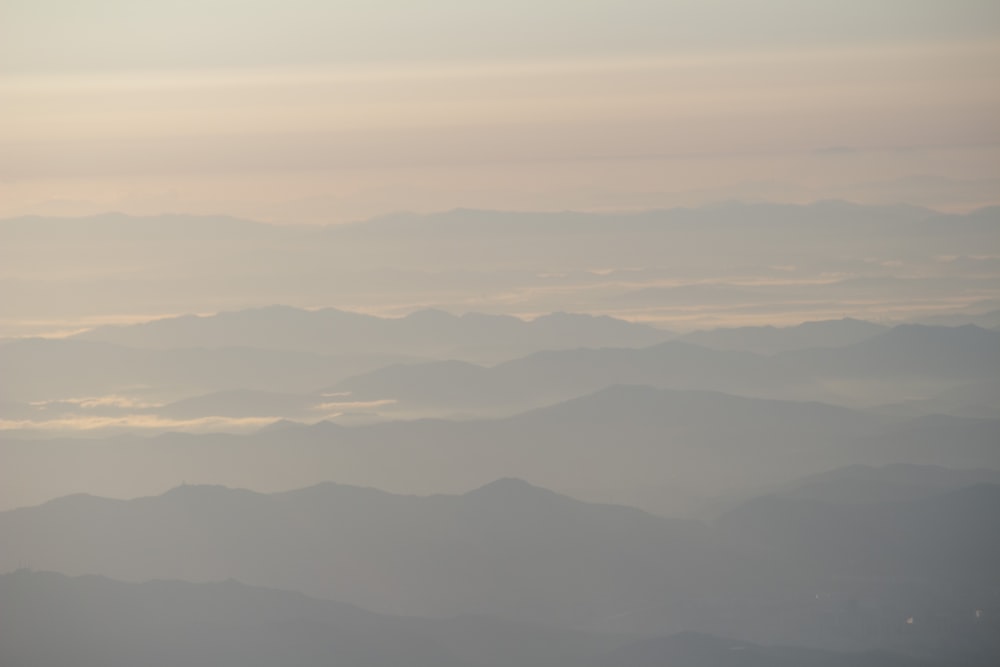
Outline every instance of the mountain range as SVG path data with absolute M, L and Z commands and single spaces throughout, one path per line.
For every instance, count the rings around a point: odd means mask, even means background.
M 312 613 L 332 614 L 334 635 L 350 645 L 351 629 L 381 622 L 391 638 L 393 623 L 349 608 L 211 582 L 231 580 L 352 603 L 380 614 L 423 616 L 425 629 L 449 627 L 445 617 L 478 618 L 483 632 L 489 632 L 485 617 L 508 619 L 492 625 L 495 632 L 518 632 L 517 624 L 540 624 L 579 633 L 638 633 L 647 637 L 689 631 L 735 637 L 740 643 L 797 644 L 839 651 L 893 650 L 930 659 L 944 655 L 983 660 L 999 650 L 992 611 L 1000 601 L 995 564 L 1000 544 L 990 527 L 1000 507 L 1000 485 L 977 484 L 911 500 L 866 503 L 861 507 L 767 496 L 753 499 L 710 523 L 663 519 L 626 507 L 585 503 L 509 478 L 458 496 L 403 496 L 327 483 L 294 491 L 266 495 L 223 487 L 185 486 L 159 496 L 124 501 L 72 495 L 39 506 L 0 513 L 0 569 L 23 566 L 72 574 L 99 574 L 133 582 L 176 578 L 201 584 L 112 584 L 91 578 L 68 581 L 48 575 L 5 575 L 1 584 L 51 583 L 114 588 L 93 611 L 106 610 L 122 597 L 147 593 L 201 596 L 206 614 L 232 595 L 253 614 L 256 602 L 279 598 L 281 610 L 309 604 Z M 636 660 L 654 647 L 590 635 L 577 648 L 636 651 Z M 536 641 L 551 649 L 568 644 L 550 639 L 560 632 L 536 630 Z M 909 469 L 908 474 L 947 479 L 949 471 Z M 242 626 L 244 615 L 236 612 L 229 622 Z
M 123 435 L 101 438 L 4 439 L 2 452 L 6 464 L 0 471 L 0 506 L 12 507 L 81 490 L 125 497 L 166 489 L 182 482 L 219 483 L 265 490 L 285 489 L 331 479 L 407 493 L 454 492 L 506 476 L 518 477 L 584 498 L 632 505 L 667 514 L 687 513 L 721 494 L 736 494 L 845 465 L 908 463 L 969 467 L 1000 468 L 1000 421 L 931 415 L 902 419 L 817 403 L 748 398 L 713 392 L 662 390 L 639 386 L 616 386 L 576 399 L 504 418 L 463 421 L 425 419 L 347 426 L 326 422 L 309 425 L 283 423 L 244 435 L 170 433 L 149 437 Z
M 526 320 L 511 316 L 470 313 L 458 316 L 439 310 L 423 309 L 399 318 L 380 317 L 330 308 L 307 310 L 278 306 L 201 316 L 162 319 L 136 325 L 98 328 L 79 334 L 77 338 L 143 348 L 236 347 L 291 350 L 323 354 L 389 354 L 473 360 L 502 360 L 540 350 L 582 347 L 643 347 L 668 339 L 672 334 L 649 326 L 608 317 L 563 313 L 553 313 Z
M 417 362 L 399 352 L 382 354 L 353 352 L 333 356 L 286 349 L 211 347 L 212 337 L 189 339 L 209 347 L 159 349 L 83 340 L 19 340 L 0 344 L 0 372 L 13 379 L 0 390 L 1 418 L 42 421 L 60 416 L 118 416 L 138 412 L 167 419 L 238 416 L 313 421 L 334 413 L 370 411 L 372 418 L 500 416 L 566 400 L 616 384 L 641 384 L 664 388 L 715 390 L 759 397 L 809 399 L 861 407 L 878 407 L 889 414 L 916 415 L 939 411 L 964 416 L 991 416 L 996 403 L 987 387 L 1000 372 L 1000 333 L 969 325 L 956 328 L 904 325 L 876 332 L 862 340 L 837 347 L 789 349 L 765 356 L 744 350 L 711 349 L 677 339 L 646 347 L 579 347 L 544 350 L 487 367 L 459 360 Z M 784 334 L 802 342 L 806 336 L 829 342 L 843 324 L 830 322 L 787 329 L 776 329 L 760 336 L 792 348 Z M 609 329 L 650 337 L 666 334 L 609 319 Z M 556 348 L 577 344 L 585 332 L 575 337 L 535 339 L 535 344 L 553 344 Z M 595 334 L 605 320 L 581 318 L 581 332 L 596 322 Z M 543 318 L 530 322 L 500 317 L 528 330 Z M 383 327 L 388 320 L 350 314 Z M 131 399 L 114 411 L 115 400 L 99 401 L 103 397 Z M 439 314 L 447 322 L 462 322 L 471 318 Z M 260 314 L 251 312 L 232 316 L 251 321 Z M 157 323 L 119 330 L 138 333 Z M 304 334 L 321 338 L 321 332 L 307 326 Z M 262 333 L 243 337 L 263 344 Z M 303 311 L 292 311 L 309 321 L 314 316 Z M 193 331 L 203 331 L 202 322 L 193 320 Z M 85 401 L 91 412 L 80 410 Z
M 413 667 L 502 667 L 514 664 L 529 667 L 647 667 L 682 664 L 716 667 L 812 666 L 817 667 L 938 667 L 942 664 L 885 652 L 841 653 L 802 648 L 765 646 L 689 633 L 658 639 L 565 631 L 492 618 L 474 617 L 435 620 L 378 615 L 342 604 L 276 590 L 251 587 L 234 581 L 197 584 L 173 581 L 123 583 L 97 576 L 71 577 L 51 573 L 20 571 L 0 576 L 0 598 L 18 600 L 20 604 L 0 606 L 0 654 L 8 664 L 44 664 L 54 667 L 142 667 L 207 664 L 223 667 L 268 667 L 279 664 L 295 667 L 381 667 L 392 664 Z M 978 666 L 973 660 L 962 665 Z
M 453 312 L 477 311 L 508 315 L 562 311 L 600 313 L 665 322 L 668 328 L 700 329 L 742 322 L 796 322 L 843 317 L 913 319 L 957 312 L 997 309 L 996 269 L 987 258 L 997 253 L 997 207 L 954 216 L 908 206 L 868 206 L 831 201 L 805 205 L 731 203 L 700 208 L 608 213 L 547 213 L 459 210 L 421 215 L 400 214 L 352 224 L 323 227 L 274 226 L 222 217 L 171 215 L 144 217 L 111 214 L 72 219 L 30 217 L 0 221 L 0 263 L 10 271 L 0 282 L 7 298 L 0 336 L 40 332 L 14 322 L 47 322 L 62 332 L 91 327 L 109 314 L 132 321 L 185 312 L 218 312 L 277 303 L 306 307 L 331 305 L 400 315 L 427 305 Z
M 633 384 L 667 388 L 714 390 L 760 397 L 808 399 L 857 405 L 876 405 L 890 397 L 912 397 L 914 391 L 936 394 L 965 384 L 982 383 L 1000 375 L 1000 334 L 971 325 L 955 328 L 901 325 L 841 347 L 794 349 L 767 356 L 739 350 L 712 350 L 684 341 L 670 341 L 642 349 L 605 348 L 544 351 L 487 368 L 456 362 L 435 362 L 391 366 L 339 382 L 326 390 L 332 392 L 348 392 L 357 400 L 392 399 L 394 410 L 443 415 L 472 411 L 524 409 L 571 398 L 615 384 Z

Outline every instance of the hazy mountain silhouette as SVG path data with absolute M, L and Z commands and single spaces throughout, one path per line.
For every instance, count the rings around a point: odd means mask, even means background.
M 920 325 L 899 325 L 879 335 L 843 348 L 785 352 L 778 357 L 787 369 L 803 365 L 807 372 L 828 377 L 904 377 L 921 376 L 937 378 L 994 379 L 1000 371 L 1000 334 L 971 324 L 958 327 L 936 327 Z
M 787 484 L 774 494 L 781 498 L 815 501 L 832 504 L 858 505 L 879 502 L 903 502 L 932 496 L 978 484 L 989 484 L 1000 485 L 1000 470 L 984 469 L 957 469 L 940 466 L 919 465 L 899 463 L 881 466 L 853 465 L 806 477 Z
M 461 496 L 405 497 L 366 489 L 328 484 L 272 495 L 208 486 L 181 486 L 161 496 L 121 501 L 74 495 L 37 507 L 0 513 L 3 570 L 27 561 L 34 568 L 77 574 L 96 573 L 134 581 L 164 577 L 206 582 L 232 577 L 248 583 L 283 588 L 355 603 L 376 611 L 434 616 L 481 612 L 576 626 L 593 626 L 618 613 L 652 605 L 673 591 L 689 596 L 699 571 L 724 557 L 703 545 L 704 529 L 697 524 L 655 517 L 631 508 L 585 504 L 515 480 L 501 480 Z
M 414 410 L 432 409 L 438 412 L 458 411 L 469 408 L 488 411 L 532 404 L 530 397 L 526 400 L 524 394 L 532 392 L 532 388 L 522 389 L 512 383 L 505 385 L 495 380 L 490 368 L 462 361 L 451 360 L 411 364 L 395 364 L 344 380 L 325 389 L 325 393 L 349 395 L 356 400 L 392 400 L 398 408 Z
M 941 216 L 935 212 L 915 207 L 864 206 L 840 201 L 825 201 L 803 206 L 783 204 L 730 202 L 696 209 L 682 208 L 608 214 L 603 213 L 553 212 L 532 213 L 462 209 L 424 215 L 386 216 L 356 225 L 326 228 L 331 236 L 352 234 L 356 237 L 368 234 L 420 242 L 420 238 L 433 237 L 454 238 L 467 243 L 519 239 L 531 244 L 525 248 L 529 256 L 540 251 L 558 257 L 548 246 L 567 237 L 576 238 L 587 252 L 596 248 L 590 244 L 601 239 L 608 243 L 612 252 L 630 252 L 633 258 L 643 257 L 647 266 L 655 252 L 663 252 L 664 248 L 643 247 L 641 241 L 677 239 L 684 234 L 686 248 L 713 240 L 716 246 L 743 243 L 753 247 L 766 247 L 771 241 L 766 232 L 781 234 L 784 241 L 809 248 L 827 241 L 841 248 L 862 240 L 870 242 L 904 233 L 939 235 L 943 228 L 964 216 Z M 970 228 L 989 237 L 994 231 L 979 220 L 995 219 L 990 210 L 968 215 Z
M 789 327 L 777 327 L 769 326 L 726 328 L 697 331 L 683 336 L 681 340 L 716 349 L 731 350 L 741 350 L 763 354 L 774 354 L 780 352 L 813 348 L 841 347 L 862 341 L 885 331 L 885 326 L 851 318 L 845 318 L 840 320 L 809 322 Z
M 466 421 L 415 420 L 346 427 L 325 422 L 310 426 L 293 426 L 243 436 L 168 434 L 150 438 L 118 437 L 95 442 L 75 439 L 17 440 L 8 436 L 3 446 L 7 461 L 0 496 L 7 507 L 83 490 L 118 496 L 132 496 L 161 491 L 185 480 L 271 490 L 301 486 L 333 477 L 345 482 L 413 493 L 455 492 L 503 476 L 522 477 L 581 498 L 633 505 L 668 514 L 686 512 L 717 496 L 750 491 L 798 477 L 852 464 L 912 463 L 958 467 L 1000 468 L 1000 421 L 936 416 L 902 420 L 822 404 L 746 398 L 711 392 L 689 392 L 620 385 L 574 400 L 501 419 Z M 108 476 L 107 470 L 130 470 L 128 475 Z
M 882 598 L 904 618 L 912 616 L 921 620 L 926 641 L 931 644 L 935 635 L 946 635 L 958 626 L 970 630 L 977 618 L 976 610 L 995 608 L 1000 601 L 1000 573 L 995 566 L 1000 554 L 1000 538 L 994 528 L 1000 505 L 1000 484 L 978 484 L 945 493 L 903 501 L 866 503 L 862 505 L 833 504 L 801 498 L 761 497 L 723 516 L 716 525 L 732 542 L 757 545 L 758 554 L 794 573 L 823 572 L 827 574 L 827 586 L 860 600 Z M 1000 651 L 1000 642 L 994 636 L 978 650 Z M 910 590 L 897 598 L 890 591 Z
M 144 412 L 171 419 L 232 415 L 310 420 L 321 418 L 324 411 L 313 413 L 307 407 L 328 403 L 368 404 L 373 417 L 496 417 L 573 398 L 616 384 L 640 384 L 663 388 L 713 390 L 767 398 L 802 399 L 878 408 L 887 414 L 916 415 L 937 412 L 962 416 L 993 416 L 990 384 L 1000 373 L 1000 333 L 969 325 L 954 328 L 902 325 L 839 348 L 796 349 L 767 356 L 739 350 L 714 350 L 678 340 L 643 348 L 580 348 L 542 351 L 489 367 L 454 360 L 390 365 L 391 356 L 328 356 L 296 351 L 229 347 L 215 348 L 141 349 L 77 340 L 22 340 L 0 344 L 0 372 L 13 379 L 0 390 L 5 418 L 45 418 L 74 407 L 51 405 L 52 400 L 126 394 L 140 386 L 150 399 L 193 399 L 176 406 L 147 408 Z M 270 404 L 231 392 L 245 390 L 303 394 L 298 400 L 288 397 Z M 427 312 L 404 320 L 428 318 L 459 322 L 471 318 Z M 219 391 L 230 392 L 227 399 L 194 396 Z M 27 409 L 25 402 L 50 401 L 43 409 Z M 535 321 L 574 320 L 573 316 L 553 316 Z M 313 315 L 291 309 L 297 317 Z M 532 325 L 510 318 L 524 328 Z
M 211 582 L 227 578 L 348 601 L 377 611 L 435 616 L 485 614 L 577 628 L 666 633 L 686 628 L 764 643 L 793 643 L 840 650 L 887 648 L 924 656 L 996 655 L 1000 647 L 991 631 L 997 620 L 978 618 L 974 611 L 995 609 L 998 599 L 995 564 L 1000 544 L 990 526 L 1000 503 L 999 486 L 981 485 L 903 503 L 870 503 L 862 513 L 846 506 L 766 497 L 750 501 L 712 526 L 659 518 L 625 507 L 587 504 L 514 480 L 501 480 L 461 496 L 406 497 L 332 483 L 271 495 L 207 486 L 183 486 L 161 496 L 121 501 L 74 495 L 36 507 L 0 513 L 2 568 L 22 563 L 72 574 L 91 572 L 137 582 L 159 577 Z M 913 616 L 920 632 L 910 632 L 906 618 Z
M 439 416 L 465 410 L 485 412 L 524 409 L 582 395 L 615 384 L 640 384 L 663 388 L 712 390 L 772 398 L 809 399 L 875 405 L 885 402 L 886 396 L 912 396 L 915 379 L 922 383 L 919 388 L 937 394 L 959 382 L 990 379 L 1000 374 L 1000 335 L 975 326 L 949 328 L 902 325 L 853 344 L 837 348 L 818 348 L 781 352 L 769 357 L 738 350 L 712 350 L 686 342 L 672 341 L 641 349 L 604 348 L 544 351 L 484 369 L 450 362 L 433 362 L 383 369 L 334 384 L 329 391 L 348 391 L 362 400 L 393 399 L 397 410 L 428 410 Z M 853 384 L 839 386 L 846 379 Z
M 68 577 L 52 573 L 20 571 L 0 576 L 0 597 L 18 600 L 19 604 L 0 607 L 0 619 L 6 632 L 0 634 L 0 655 L 12 664 L 45 664 L 51 667 L 142 667 L 165 664 L 261 667 L 279 664 L 300 667 L 380 667 L 388 665 L 454 667 L 648 667 L 679 664 L 713 667 L 804 666 L 831 667 L 932 667 L 937 664 L 883 652 L 839 653 L 802 648 L 768 647 L 692 633 L 648 639 L 570 632 L 487 617 L 468 617 L 437 620 L 378 615 L 342 604 L 271 589 L 257 588 L 231 581 L 198 584 L 175 581 L 124 583 L 97 576 Z
M 939 495 L 978 484 L 1000 484 L 1000 470 L 988 468 L 957 468 L 939 464 L 888 463 L 875 465 L 852 464 L 771 484 L 720 493 L 717 497 L 707 499 L 689 513 L 690 517 L 708 521 L 713 521 L 756 498 L 771 497 L 787 500 L 800 500 L 853 507 L 863 512 L 863 506 L 872 503 L 904 502 Z M 905 435 L 899 442 L 907 442 Z
M 167 665 L 270 666 L 274 665 L 360 667 L 403 665 L 434 667 L 501 667 L 512 664 L 542 667 L 583 664 L 625 640 L 612 637 L 569 632 L 489 618 L 436 620 L 377 615 L 348 605 L 283 591 L 248 586 L 232 581 L 199 584 L 176 581 L 124 583 L 96 576 L 68 577 L 52 573 L 20 571 L 0 576 L 0 598 L 18 602 L 0 606 L 0 655 L 8 665 L 46 664 L 55 667 L 137 667 Z
M 1000 328 L 1000 308 L 983 313 L 960 313 L 944 314 L 919 318 L 916 322 L 929 325 L 954 326 L 959 326 L 970 324 L 995 330 Z
M 341 304 L 345 307 L 398 309 L 400 303 L 433 305 L 463 311 L 469 303 L 488 303 L 491 310 L 513 313 L 556 311 L 690 314 L 656 289 L 679 285 L 679 296 L 701 284 L 717 284 L 722 292 L 746 294 L 786 321 L 801 321 L 814 312 L 829 313 L 831 304 L 850 302 L 861 312 L 878 312 L 879 302 L 908 318 L 954 309 L 957 296 L 970 308 L 985 308 L 995 298 L 995 276 L 960 264 L 947 265 L 934 258 L 981 256 L 997 246 L 996 209 L 946 216 L 915 207 L 854 205 L 843 202 L 819 202 L 811 205 L 727 204 L 699 208 L 617 213 L 543 213 L 458 210 L 424 215 L 396 215 L 354 224 L 319 227 L 274 226 L 207 216 L 130 217 L 115 215 L 71 219 L 31 218 L 0 221 L 0 262 L 19 279 L 5 282 L 14 319 L 94 317 L 109 314 L 214 312 L 270 303 Z M 716 308 L 703 322 L 733 313 L 701 290 L 699 306 Z M 828 284 L 830 275 L 844 276 L 844 280 L 890 280 L 876 284 Z M 647 297 L 626 296 L 649 287 Z
M 78 335 L 81 339 L 107 342 L 143 348 L 206 347 L 210 348 L 239 346 L 266 349 L 283 349 L 326 354 L 389 354 L 483 360 L 496 360 L 526 354 L 536 350 L 590 346 L 645 347 L 670 337 L 668 332 L 607 317 L 561 313 L 553 313 L 530 320 L 507 316 L 472 313 L 457 316 L 438 310 L 421 310 L 400 318 L 379 317 L 329 308 L 310 311 L 280 305 L 200 317 L 188 316 L 156 320 L 138 325 L 101 327 Z
M 649 348 L 637 349 L 611 348 L 544 351 L 487 368 L 444 362 L 432 362 L 392 367 L 348 379 L 330 387 L 328 391 L 349 391 L 358 399 L 371 400 L 393 398 L 399 408 L 432 409 L 439 414 L 455 410 L 506 411 L 522 410 L 581 396 L 618 383 L 694 389 L 714 389 L 722 385 L 736 391 L 747 388 L 766 371 L 767 360 L 748 353 L 715 351 L 680 342 L 667 342 Z
M 960 385 L 923 399 L 912 399 L 877 407 L 879 411 L 886 414 L 913 416 L 924 414 L 941 414 L 966 417 L 991 418 L 1000 414 L 1000 380 L 983 380 Z

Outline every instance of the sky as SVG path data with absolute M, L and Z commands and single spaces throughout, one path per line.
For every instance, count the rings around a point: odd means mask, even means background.
M 83 215 L 112 210 L 130 213 L 223 213 L 282 223 L 339 223 L 403 210 L 425 212 L 459 207 L 528 210 L 626 210 L 711 203 L 733 199 L 804 202 L 837 197 L 871 203 L 903 202 L 962 212 L 1000 201 L 1000 4 L 989 0 L 692 1 L 522 0 L 486 4 L 450 0 L 347 2 L 244 0 L 150 2 L 142 0 L 6 0 L 0 7 L 0 215 Z

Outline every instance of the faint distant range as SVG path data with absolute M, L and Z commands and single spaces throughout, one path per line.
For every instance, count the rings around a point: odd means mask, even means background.
M 230 218 L 175 215 L 140 217 L 112 214 L 72 219 L 25 217 L 0 221 L 0 294 L 0 337 L 82 329 L 103 321 L 134 321 L 158 313 L 210 313 L 278 303 L 309 308 L 334 305 L 344 309 L 398 315 L 433 306 L 451 312 L 529 315 L 556 312 L 607 314 L 679 331 L 741 325 L 784 324 L 847 317 L 883 322 L 983 313 L 1000 309 L 1000 207 L 987 208 L 961 215 L 948 215 L 914 206 L 869 206 L 829 200 L 809 205 L 734 204 L 630 213 L 538 213 L 458 210 L 426 215 L 401 214 L 335 226 L 275 226 Z
M 250 434 L 163 434 L 151 437 L 128 436 L 27 439 L 8 432 L 0 445 L 0 507 L 9 507 L 80 491 L 127 498 L 183 483 L 220 483 L 262 490 L 282 490 L 329 479 L 407 493 L 430 493 L 465 489 L 501 477 L 518 477 L 590 500 L 617 502 L 671 514 L 695 510 L 716 497 L 738 495 L 844 465 L 903 463 L 971 468 L 1000 468 L 1000 420 L 939 415 L 895 417 L 816 403 L 745 398 L 716 392 L 617 386 L 566 402 L 504 418 L 461 421 L 423 419 L 348 426 L 323 421 L 313 425 L 279 423 Z
M 458 316 L 440 310 L 422 309 L 403 317 L 389 318 L 331 308 L 308 310 L 284 306 L 273 306 L 200 316 L 192 315 L 162 318 L 131 325 L 105 325 L 76 334 L 71 338 L 142 348 L 247 347 L 263 349 L 281 349 L 322 354 L 396 354 L 471 361 L 500 361 L 539 350 L 587 347 L 644 347 L 673 338 L 711 348 L 772 354 L 785 351 L 821 347 L 838 347 L 863 340 L 887 330 L 888 326 L 850 318 L 810 322 L 789 326 L 748 326 L 695 331 L 682 336 L 643 324 L 609 317 L 557 312 L 528 319 L 471 312 Z M 977 318 L 985 324 L 1000 320 L 1000 310 Z
M 327 391 L 344 393 L 358 400 L 393 399 L 393 408 L 447 414 L 447 409 L 475 411 L 489 408 L 518 407 L 523 409 L 570 398 L 616 384 L 646 385 L 663 388 L 712 390 L 767 398 L 808 399 L 869 408 L 885 403 L 900 404 L 896 410 L 913 413 L 920 405 L 927 410 L 993 417 L 999 404 L 995 380 L 1000 376 L 1000 333 L 971 325 L 956 328 L 903 325 L 888 329 L 862 323 L 829 322 L 783 330 L 746 332 L 745 347 L 791 348 L 768 356 L 748 351 L 736 341 L 740 330 L 722 332 L 717 342 L 728 341 L 730 349 L 715 350 L 678 339 L 639 349 L 610 348 L 543 351 L 487 368 L 449 361 L 390 366 L 333 384 Z M 801 348 L 811 334 L 818 345 Z M 863 331 L 859 341 L 845 344 Z
M 616 385 L 717 391 L 763 398 L 820 401 L 905 417 L 937 413 L 965 417 L 995 417 L 1000 407 L 1000 332 L 974 326 L 881 325 L 850 319 L 808 323 L 792 327 L 750 327 L 696 332 L 676 338 L 659 329 L 605 317 L 556 314 L 525 321 L 513 317 L 475 314 L 460 317 L 426 310 L 403 318 L 382 318 L 333 310 L 311 311 L 277 307 L 200 317 L 184 317 L 122 327 L 104 327 L 67 339 L 21 339 L 0 343 L 0 430 L 64 432 L 85 431 L 251 430 L 281 419 L 313 423 L 328 418 L 345 424 L 392 419 L 498 417 L 553 404 Z M 468 361 L 498 357 L 505 360 L 488 365 Z
M 880 324 L 849 318 L 832 321 L 806 322 L 796 326 L 779 327 L 767 326 L 724 328 L 696 331 L 683 336 L 681 340 L 720 350 L 740 350 L 765 354 L 773 354 L 801 349 L 838 347 L 862 341 L 885 331 L 888 327 Z
M 239 347 L 289 350 L 308 353 L 341 355 L 392 355 L 477 361 L 498 361 L 545 349 L 562 349 L 580 347 L 642 347 L 666 340 L 671 334 L 661 329 L 604 316 L 553 313 L 526 320 L 511 316 L 472 313 L 456 316 L 443 311 L 424 309 L 399 318 L 387 318 L 330 308 L 307 310 L 279 306 L 228 312 L 206 317 L 189 316 L 163 319 L 130 326 L 104 326 L 76 335 L 75 339 L 101 342 L 140 348 L 210 348 Z

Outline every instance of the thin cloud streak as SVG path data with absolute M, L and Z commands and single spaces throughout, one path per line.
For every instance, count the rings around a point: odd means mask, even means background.
M 84 431 L 125 430 L 180 431 L 203 432 L 230 431 L 244 431 L 258 429 L 281 420 L 281 417 L 254 417 L 236 418 L 213 416 L 191 419 L 172 419 L 146 414 L 132 414 L 114 417 L 79 416 L 58 418 L 50 420 L 14 420 L 0 419 L 0 431 L 36 430 L 41 431 Z

